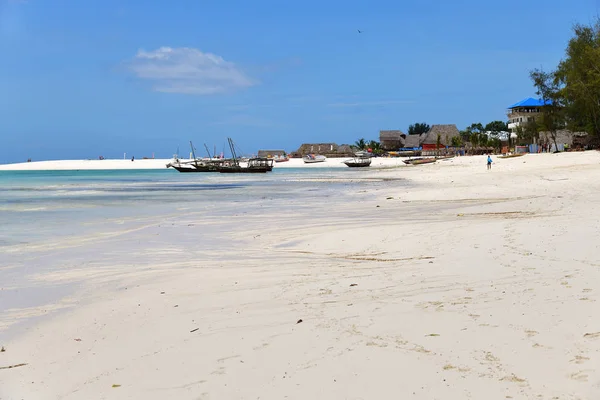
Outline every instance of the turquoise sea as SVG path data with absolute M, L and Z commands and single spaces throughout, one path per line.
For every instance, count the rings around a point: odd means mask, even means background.
M 304 169 L 284 168 L 265 174 L 180 173 L 173 170 L 113 170 L 79 171 L 0 171 L 0 219 L 2 226 L 0 233 L 0 248 L 20 243 L 32 244 L 48 235 L 72 235 L 86 230 L 83 224 L 96 219 L 122 217 L 140 217 L 177 210 L 183 207 L 204 208 L 223 216 L 241 208 L 250 208 L 268 200 L 276 202 L 278 207 L 285 208 L 291 206 L 290 199 L 296 203 L 303 198 L 326 198 L 333 195 L 341 195 L 342 189 L 350 184 L 346 179 L 361 175 L 353 170 L 336 168 Z
M 342 168 L 280 168 L 266 174 L 181 173 L 172 170 L 38 171 L 0 171 L 0 312 L 16 308 L 35 307 L 52 301 L 73 290 L 70 285 L 42 284 L 46 276 L 54 276 L 58 273 L 87 266 L 105 266 L 127 264 L 132 268 L 158 262 L 153 249 L 174 249 L 193 252 L 196 257 L 222 259 L 231 246 L 243 246 L 244 234 L 277 228 L 284 224 L 286 229 L 293 229 L 294 224 L 318 221 L 318 213 L 341 212 L 345 200 L 375 188 L 397 183 L 366 179 L 373 172 Z

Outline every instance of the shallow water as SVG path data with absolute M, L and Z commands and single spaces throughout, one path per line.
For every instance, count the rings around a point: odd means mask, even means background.
M 173 170 L 49 171 L 0 171 L 0 290 L 0 312 L 7 309 L 43 305 L 64 296 L 71 289 L 59 280 L 61 272 L 110 265 L 148 265 L 169 261 L 169 251 L 176 257 L 187 251 L 198 257 L 224 257 L 232 246 L 242 246 L 242 239 L 231 233 L 274 228 L 281 224 L 275 218 L 282 215 L 291 216 L 333 210 L 360 190 L 388 186 L 390 182 L 367 178 L 373 175 L 370 171 L 334 168 L 328 169 L 286 168 L 262 174 L 179 173 Z M 47 280 L 45 276 L 51 276 L 57 281 Z M 406 183 L 395 181 L 393 185 Z

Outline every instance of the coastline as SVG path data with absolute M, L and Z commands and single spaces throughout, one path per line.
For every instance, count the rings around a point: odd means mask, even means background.
M 259 200 L 225 218 L 188 203 L 175 213 L 160 213 L 119 225 L 104 225 L 99 233 L 50 243 L 41 250 L 24 248 L 14 256 L 43 257 L 55 267 L 35 276 L 41 286 L 67 282 L 79 287 L 62 312 L 35 322 L 4 344 L 7 351 L 0 354 L 0 366 L 27 363 L 22 367 L 0 371 L 0 398 L 86 398 L 284 398 L 412 398 L 416 399 L 595 398 L 600 395 L 600 324 L 596 317 L 600 291 L 592 284 L 600 279 L 599 227 L 600 152 L 533 155 L 495 161 L 491 171 L 486 170 L 484 157 L 463 157 L 419 167 L 372 169 L 359 173 L 366 183 L 356 184 L 355 174 L 344 179 L 354 184 L 340 190 L 340 197 L 323 198 L 318 192 L 298 200 Z M 218 243 L 204 246 L 201 238 L 208 231 Z M 409 180 L 411 186 L 398 184 L 398 178 Z M 33 313 L 26 308 L 12 313 Z
M 166 166 L 173 159 L 137 159 L 133 161 L 129 160 L 103 159 L 105 160 L 57 160 L 7 164 L 0 165 L 0 171 L 42 171 L 51 170 L 55 171 L 64 170 L 137 170 L 145 169 L 154 170 L 167 169 Z M 286 162 L 274 163 L 274 168 L 349 168 L 342 162 L 351 158 L 328 158 L 324 162 L 308 164 L 304 163 L 302 159 L 298 158 L 293 158 Z M 371 167 L 386 167 L 403 166 L 402 158 L 383 158 L 377 157 L 372 159 L 372 163 Z

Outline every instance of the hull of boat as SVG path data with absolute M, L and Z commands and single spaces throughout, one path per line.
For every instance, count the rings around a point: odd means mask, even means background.
M 188 167 L 172 166 L 171 167 L 182 173 L 199 172 L 217 172 L 217 167 L 209 166 Z
M 220 167 L 219 169 L 218 167 L 218 172 L 223 173 L 264 173 L 268 172 L 272 170 L 273 169 L 268 167 L 262 168 L 257 168 L 237 167 L 239 168 L 231 167 Z
M 502 156 L 497 157 L 503 159 L 508 158 L 513 158 L 520 157 L 525 155 L 525 153 L 520 153 L 518 154 L 514 154 Z
M 423 159 L 411 160 L 407 160 L 403 161 L 407 164 L 414 165 L 420 165 L 424 164 L 435 163 L 436 161 L 436 159 L 434 158 L 432 159 Z
M 371 160 L 363 161 L 357 161 L 349 160 L 351 161 L 346 161 L 343 163 L 349 167 L 354 168 L 356 168 L 369 167 L 371 164 Z

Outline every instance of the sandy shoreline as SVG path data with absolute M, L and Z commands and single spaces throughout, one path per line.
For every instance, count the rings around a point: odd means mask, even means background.
M 600 399 L 600 321 L 597 317 L 600 273 L 600 200 L 600 152 L 533 155 L 496 161 L 491 171 L 486 171 L 484 157 L 462 157 L 419 167 L 374 169 L 363 176 L 390 181 L 390 185 L 357 191 L 352 200 L 314 199 L 290 214 L 268 207 L 222 220 L 205 217 L 190 209 L 175 215 L 155 215 L 138 228 L 111 232 L 113 236 L 83 237 L 77 242 L 47 245 L 57 269 L 39 276 L 39 284 L 73 283 L 79 287 L 77 293 L 52 306 L 66 308 L 12 335 L 0 357 L 0 367 L 27 364 L 11 369 L 0 369 L 0 399 L 79 399 L 102 398 L 129 399 L 405 399 Z M 202 229 L 213 229 L 232 243 L 227 250 L 198 247 L 197 238 Z M 89 260 L 63 265 L 73 252 L 88 254 Z M 285 228 L 260 230 L 260 222 L 267 220 Z M 40 310 L 9 310 L 13 318 Z M 393 184 L 399 176 L 413 183 L 411 187 Z M 22 254 L 35 259 L 36 249 Z
M 37 161 L 25 163 L 17 163 L 0 165 L 0 171 L 33 171 L 56 170 L 129 170 L 140 169 L 155 170 L 166 169 L 166 165 L 172 161 L 172 159 L 143 159 L 131 161 L 132 160 L 67 160 Z M 305 164 L 302 159 L 291 159 L 286 162 L 275 163 L 275 168 L 349 168 L 342 162 L 351 158 L 327 158 L 325 162 L 309 164 Z M 387 167 L 400 166 L 404 165 L 401 158 L 374 158 L 372 162 L 372 167 Z

